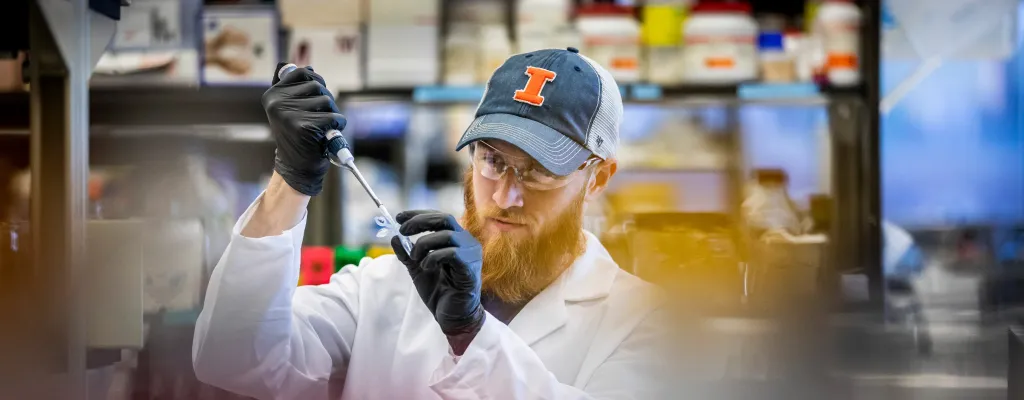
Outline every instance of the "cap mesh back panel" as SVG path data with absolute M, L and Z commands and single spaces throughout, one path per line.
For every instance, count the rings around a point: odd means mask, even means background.
M 587 146 L 596 155 L 604 159 L 611 158 L 615 156 L 619 139 L 619 129 L 623 114 L 623 107 L 620 93 L 617 85 L 609 72 L 592 60 L 580 54 L 581 57 L 591 65 L 600 77 L 602 92 L 601 102 L 592 122 L 591 128 L 587 136 Z

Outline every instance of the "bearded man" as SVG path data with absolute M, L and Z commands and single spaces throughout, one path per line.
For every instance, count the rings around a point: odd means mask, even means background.
M 464 179 L 466 211 L 461 221 L 451 215 L 428 211 L 408 211 L 396 215 L 403 235 L 419 237 L 408 255 L 396 237 L 391 242 L 397 254 L 362 260 L 358 266 L 346 266 L 325 285 L 296 287 L 307 201 L 319 192 L 329 163 L 324 157 L 324 137 L 330 129 L 342 130 L 346 122 L 321 78 L 310 69 L 299 69 L 276 81 L 262 99 L 278 147 L 271 184 L 238 221 L 230 245 L 214 270 L 195 335 L 192 360 L 200 380 L 240 394 L 267 399 L 526 399 L 655 398 L 658 376 L 659 296 L 652 286 L 619 269 L 596 237 L 582 229 L 584 203 L 602 193 L 617 170 L 615 157 L 622 107 L 619 89 L 607 71 L 572 48 L 544 50 L 512 56 L 492 75 L 473 122 L 456 147 L 473 159 Z

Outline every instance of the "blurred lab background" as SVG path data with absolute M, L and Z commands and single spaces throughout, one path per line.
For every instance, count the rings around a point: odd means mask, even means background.
M 94 399 L 229 399 L 237 397 L 197 382 L 191 368 L 191 339 L 207 280 L 228 241 L 232 225 L 267 184 L 275 150 L 260 101 L 279 61 L 313 66 L 329 85 L 350 122 L 345 130 L 361 171 L 390 210 L 429 208 L 462 213 L 462 177 L 470 159 L 453 146 L 470 122 L 488 75 L 512 53 L 572 46 L 606 67 L 618 80 L 625 104 L 618 172 L 605 196 L 587 206 L 586 228 L 599 236 L 621 267 L 668 290 L 677 327 L 664 377 L 680 383 L 666 398 L 743 399 L 1024 399 L 1024 352 L 1015 330 L 1024 304 L 1024 62 L 1021 49 L 1021 3 L 1016 0 L 174 0 L 88 1 L 90 10 L 72 8 L 72 2 L 34 0 L 11 6 L 4 20 L 18 32 L 0 41 L 0 298 L 4 381 L 26 391 L 58 385 L 36 378 L 48 375 Z M 299 285 L 319 285 L 346 265 L 391 252 L 386 238 L 377 238 L 376 206 L 345 171 L 331 170 L 323 193 L 310 206 Z M 85 14 L 92 22 L 86 39 L 74 30 Z M 92 54 L 75 53 L 92 41 Z

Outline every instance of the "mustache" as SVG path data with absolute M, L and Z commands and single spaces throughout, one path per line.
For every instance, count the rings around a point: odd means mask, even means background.
M 494 207 L 490 207 L 482 213 L 485 218 L 495 218 L 517 224 L 529 224 L 533 222 L 530 218 L 523 214 L 521 210 L 505 209 Z

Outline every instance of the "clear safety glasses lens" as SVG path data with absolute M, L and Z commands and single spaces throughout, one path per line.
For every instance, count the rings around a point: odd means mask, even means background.
M 561 177 L 556 177 L 532 167 L 518 167 L 510 164 L 514 162 L 521 165 L 529 162 L 524 158 L 518 158 L 505 154 L 483 142 L 474 142 L 470 147 L 474 168 L 485 178 L 496 181 L 502 179 L 505 173 L 511 170 L 519 182 L 528 189 L 541 191 L 557 189 L 568 184 L 571 176 Z

